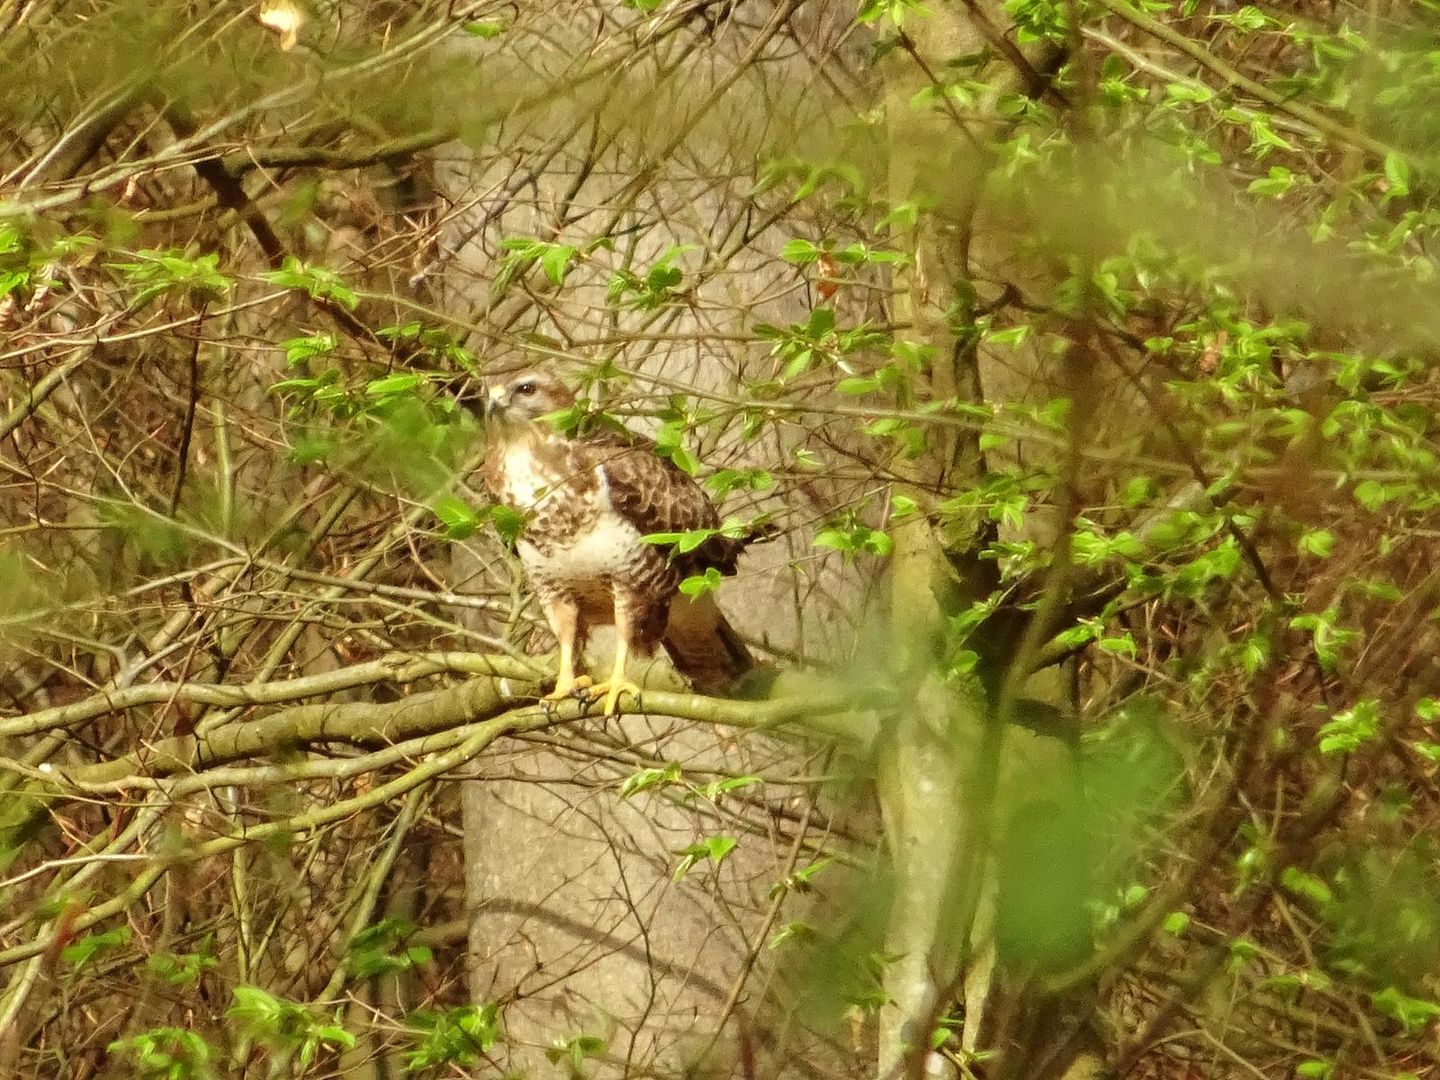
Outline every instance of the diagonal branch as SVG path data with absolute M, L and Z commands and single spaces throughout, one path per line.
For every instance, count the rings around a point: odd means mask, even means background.
M 1310 125 L 1322 133 L 1340 142 L 1382 157 L 1395 152 L 1394 147 L 1321 111 L 1294 100 L 1288 95 L 1273 90 L 1222 61 L 1202 45 L 1132 6 L 1123 0 L 1098 0 L 1101 5 L 1145 32 L 1173 47 L 1228 83 L 1255 98 Z

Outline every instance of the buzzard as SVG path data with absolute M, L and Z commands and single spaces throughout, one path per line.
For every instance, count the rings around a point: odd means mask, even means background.
M 561 648 L 556 686 L 544 700 L 559 700 L 580 691 L 592 700 L 604 697 L 604 714 L 615 713 L 622 693 L 639 694 L 639 688 L 625 677 L 630 653 L 649 654 L 661 643 L 679 671 L 701 692 L 721 691 L 754 666 L 754 661 L 707 591 L 691 600 L 677 590 L 682 579 L 711 569 L 733 576 L 740 551 L 755 537 L 733 538 L 715 533 L 688 552 L 643 540 L 647 535 L 717 529 L 720 524 L 714 504 L 693 478 L 657 454 L 649 441 L 619 425 L 568 435 L 560 433 L 545 417 L 572 407 L 576 399 L 561 380 L 539 369 L 490 387 L 484 409 L 489 442 L 482 477 L 493 498 L 523 515 L 517 546 L 520 559 Z M 616 627 L 616 652 L 610 676 L 597 685 L 575 671 L 591 626 L 610 624 Z

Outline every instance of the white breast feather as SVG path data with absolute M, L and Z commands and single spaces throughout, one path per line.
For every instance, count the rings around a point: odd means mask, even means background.
M 639 531 L 614 512 L 605 512 L 589 527 L 544 555 L 535 550 L 526 560 L 535 570 L 551 578 L 581 583 L 611 578 L 626 568 L 636 547 L 641 544 Z
M 637 548 L 642 546 L 641 534 L 628 520 L 613 510 L 608 477 L 602 465 L 594 470 L 599 484 L 598 516 L 574 537 L 551 539 L 550 551 L 544 553 L 522 538 L 519 544 L 520 554 L 529 572 L 556 581 L 572 582 L 584 592 L 593 592 L 595 586 L 625 569 Z M 527 448 L 517 447 L 507 452 L 502 466 L 507 502 L 523 512 L 533 511 L 553 499 L 566 497 L 563 484 L 536 468 L 534 455 Z
M 503 484 L 506 501 L 521 513 L 533 510 L 545 499 L 556 496 L 555 485 L 535 467 L 535 457 L 526 446 L 518 446 L 506 450 L 502 465 Z

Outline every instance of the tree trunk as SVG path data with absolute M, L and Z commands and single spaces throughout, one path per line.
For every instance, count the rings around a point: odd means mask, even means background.
M 934 663 L 943 644 L 946 609 L 957 610 L 989 594 L 992 574 L 974 556 L 981 537 L 977 526 L 973 547 L 946 545 L 922 515 L 895 530 L 890 603 L 897 665 L 912 691 L 882 753 L 878 792 L 894 866 L 896 891 L 887 940 L 887 991 L 891 1000 L 881 1013 L 879 1074 L 891 1077 L 900 1066 L 919 1074 L 940 1003 L 936 995 L 953 980 L 964 949 L 955 875 L 968 843 L 965 763 L 979 746 L 986 721 L 985 696 L 977 678 L 943 683 Z M 942 5 L 906 27 L 906 45 L 892 53 L 887 72 L 890 199 L 924 208 L 902 242 L 914 262 L 897 276 L 893 320 L 913 325 L 908 336 L 932 356 L 915 393 L 917 400 L 981 398 L 975 351 L 957 336 L 956 324 L 967 315 L 969 292 L 965 239 L 981 168 L 977 153 L 966 154 L 954 116 L 911 103 L 948 59 L 975 51 L 983 42 L 959 7 Z M 973 488 L 983 477 L 983 461 L 973 433 L 936 427 L 924 455 L 909 464 L 910 497 L 927 507 L 938 490 Z

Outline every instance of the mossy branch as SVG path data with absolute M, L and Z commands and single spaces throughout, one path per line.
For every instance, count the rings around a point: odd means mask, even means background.
M 447 653 L 415 657 L 393 657 L 320 676 L 241 688 L 207 684 L 163 684 L 129 689 L 130 705 L 178 699 L 236 704 L 261 704 L 349 688 L 385 678 L 418 678 L 445 672 L 468 672 L 476 676 L 454 686 L 418 693 L 394 702 L 301 704 L 283 708 L 261 719 L 230 722 L 207 733 L 165 739 L 117 759 L 71 769 L 25 770 L 30 779 L 10 800 L 0 826 L 0 842 L 12 852 L 56 804 L 102 790 L 148 785 L 165 776 L 188 782 L 204 770 L 242 759 L 284 754 L 326 742 L 381 748 L 430 735 L 443 735 L 427 760 L 353 797 L 318 807 L 314 811 L 237 830 L 150 861 L 123 892 L 85 911 L 67 930 L 79 933 L 121 912 L 144 896 L 172 865 L 220 855 L 246 844 L 309 832 L 394 800 L 463 766 L 497 739 L 583 718 L 598 707 L 576 700 L 548 708 L 532 702 L 537 684 L 533 668 L 511 658 Z M 795 725 L 812 734 L 863 741 L 872 735 L 873 720 L 856 714 L 857 703 L 839 694 L 797 694 L 760 702 L 726 700 L 685 693 L 646 691 L 639 702 L 627 701 L 625 712 L 657 714 L 757 731 Z M 20 962 L 49 950 L 57 931 L 53 925 L 24 944 L 0 952 L 0 967 Z M 80 710 L 69 717 L 100 715 L 101 698 L 66 708 Z M 372 769 L 391 763 L 394 756 L 381 753 L 367 759 Z
M 581 718 L 599 707 L 573 700 L 546 709 L 532 703 L 538 691 L 537 668 L 513 658 L 461 653 L 437 653 L 418 656 L 399 655 L 316 676 L 243 686 L 191 683 L 160 683 L 134 687 L 7 721 L 0 734 L 33 734 L 76 723 L 124 708 L 177 701 L 228 706 L 263 705 L 333 693 L 386 680 L 403 683 L 444 673 L 473 675 L 457 685 L 416 693 L 393 702 L 312 703 L 288 706 L 262 718 L 231 721 L 205 732 L 162 739 L 114 759 L 62 770 L 49 765 L 39 770 L 0 761 L 0 765 L 28 776 L 0 816 L 0 849 L 14 849 L 58 803 L 95 794 L 156 785 L 155 781 L 178 776 L 190 780 L 210 769 L 251 758 L 269 758 L 326 743 L 387 750 L 366 764 L 373 769 L 395 763 L 401 743 L 452 732 L 478 722 L 493 723 L 493 731 L 465 760 L 494 738 Z M 866 744 L 873 735 L 874 715 L 858 712 L 859 704 L 844 695 L 798 693 L 759 702 L 726 700 L 694 694 L 647 690 L 639 702 L 625 701 L 625 712 L 655 714 L 754 731 L 774 730 L 793 725 L 808 734 Z M 454 754 L 454 739 L 443 739 L 402 748 L 407 757 L 447 747 L 441 758 Z

